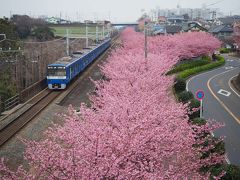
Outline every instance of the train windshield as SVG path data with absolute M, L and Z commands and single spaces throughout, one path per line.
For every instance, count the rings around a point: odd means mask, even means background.
M 48 70 L 48 74 L 47 72 L 48 76 L 66 76 L 66 71 L 65 67 L 50 67 L 49 65 Z

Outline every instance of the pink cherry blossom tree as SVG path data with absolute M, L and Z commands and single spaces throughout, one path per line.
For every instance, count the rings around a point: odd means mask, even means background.
M 39 142 L 23 140 L 26 146 L 25 158 L 29 161 L 31 169 L 25 170 L 21 167 L 15 172 L 10 171 L 4 164 L 0 162 L 0 170 L 2 178 L 9 179 L 127 179 L 209 179 L 209 173 L 201 174 L 198 169 L 224 162 L 224 154 L 213 153 L 204 158 L 203 154 L 209 151 L 212 147 L 211 143 L 207 146 L 200 146 L 209 139 L 209 134 L 220 126 L 209 123 L 203 126 L 196 126 L 189 123 L 187 106 L 175 101 L 170 91 L 173 84 L 173 77 L 164 75 L 179 59 L 194 56 L 210 53 L 220 45 L 214 38 L 205 33 L 190 33 L 173 36 L 153 37 L 149 39 L 149 53 L 146 61 L 143 46 L 144 38 L 141 33 L 137 33 L 130 29 L 125 29 L 121 35 L 123 46 L 112 53 L 107 62 L 101 67 L 103 74 L 107 77 L 107 81 L 101 81 L 95 82 L 97 88 L 96 95 L 89 96 L 93 105 L 88 109 L 83 103 L 80 107 L 80 115 L 76 114 L 70 105 L 68 114 L 63 116 L 65 122 L 63 126 L 57 125 L 47 130 L 45 139 Z M 201 40 L 206 38 L 215 41 L 211 43 Z M 204 133 L 208 135 L 199 136 Z M 204 43 L 207 48 L 204 50 Z
M 235 23 L 234 26 L 234 40 L 238 46 L 239 49 L 240 45 L 240 23 Z

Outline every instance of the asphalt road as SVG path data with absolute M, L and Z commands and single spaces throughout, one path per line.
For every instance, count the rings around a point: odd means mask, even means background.
M 235 57 L 225 56 L 226 62 L 225 66 L 211 71 L 200 74 L 191 78 L 187 82 L 187 89 L 191 91 L 194 95 L 199 90 L 203 90 L 205 95 L 203 101 L 203 117 L 207 119 L 213 119 L 219 122 L 223 122 L 225 125 L 224 127 L 217 130 L 214 133 L 215 136 L 225 136 L 225 140 L 227 157 L 231 164 L 240 165 L 240 94 L 231 86 L 230 80 L 240 72 L 240 59 Z

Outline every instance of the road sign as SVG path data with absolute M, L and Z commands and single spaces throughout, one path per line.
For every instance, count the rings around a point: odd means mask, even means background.
M 204 92 L 202 90 L 198 90 L 196 93 L 196 97 L 198 100 L 202 100 L 204 97 Z
M 202 90 L 198 90 L 196 93 L 196 97 L 200 102 L 200 118 L 203 118 L 203 104 L 204 92 Z

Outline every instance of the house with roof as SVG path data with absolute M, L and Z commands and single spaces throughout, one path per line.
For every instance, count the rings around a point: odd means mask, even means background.
M 165 35 L 166 33 L 166 29 L 165 25 L 164 25 L 156 24 L 158 25 L 154 25 L 152 28 L 152 34 L 155 35 Z
M 167 18 L 164 16 L 159 16 L 158 19 L 158 23 L 161 24 L 166 24 L 167 22 Z
M 59 24 L 59 18 L 51 17 L 49 18 L 47 18 L 46 21 L 51 24 Z
M 233 15 L 235 16 L 230 16 L 219 18 L 219 22 L 220 21 L 222 25 L 229 25 L 233 26 L 234 23 L 239 22 L 240 22 L 240 16 L 238 15 Z
M 204 27 L 198 22 L 192 21 L 194 22 L 191 22 L 183 23 L 182 28 L 184 32 L 196 32 L 203 31 L 207 32 L 207 29 Z
M 59 18 L 53 17 L 51 17 L 46 19 L 47 23 L 52 24 L 69 24 L 72 22 L 70 21 Z
M 209 33 L 211 33 L 216 37 L 223 42 L 225 47 L 228 48 L 234 47 L 233 32 L 233 27 L 230 25 L 216 25 L 218 26 L 213 26 L 209 29 Z
M 212 26 L 209 30 L 208 32 L 213 34 L 213 35 L 221 40 L 227 39 L 232 37 L 233 35 L 233 30 L 232 26 L 228 25 L 215 25 L 217 26 Z
M 178 25 L 166 25 L 165 29 L 166 27 L 166 33 L 169 34 L 173 35 L 176 34 L 183 32 L 182 30 L 182 26 Z
M 181 23 L 185 22 L 185 20 L 183 16 L 179 16 L 173 15 L 168 17 L 167 16 L 167 20 L 169 24 L 176 24 L 174 25 L 179 24 L 183 24 Z

